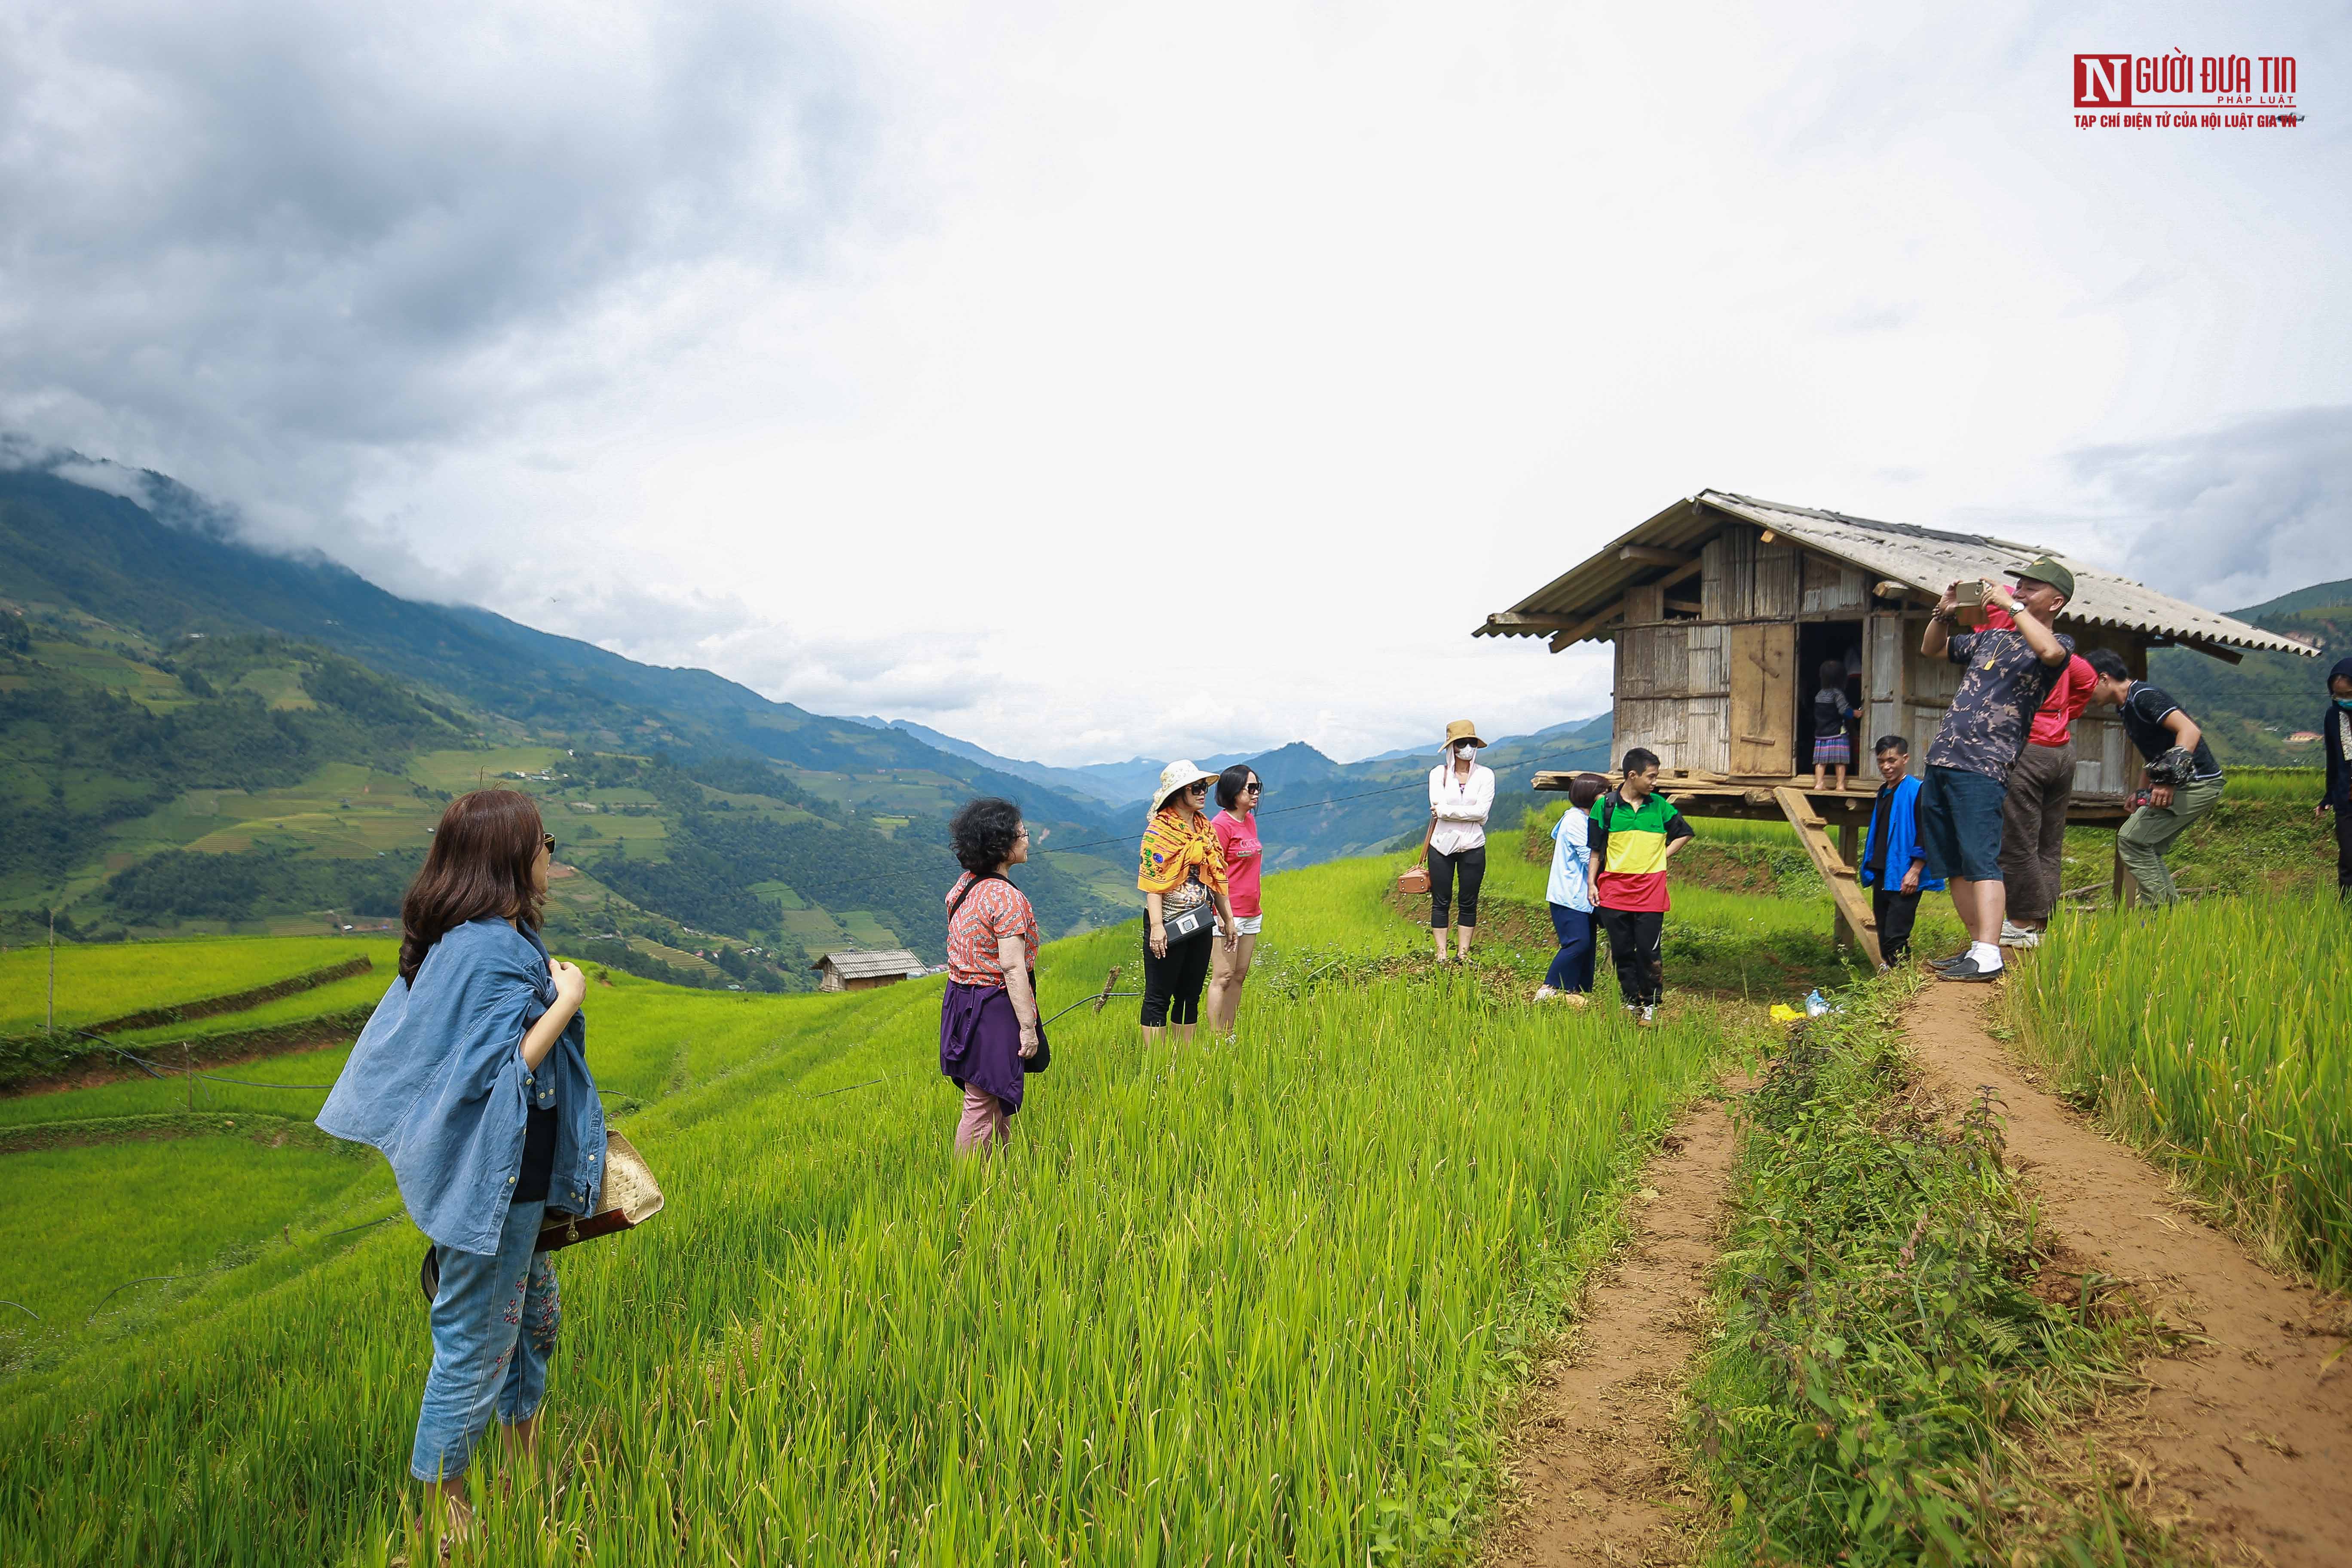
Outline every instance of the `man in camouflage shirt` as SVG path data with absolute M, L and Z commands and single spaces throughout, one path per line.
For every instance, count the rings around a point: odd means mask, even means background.
M 1985 600 L 2013 616 L 2013 626 L 1952 635 L 1959 583 L 1950 584 L 1927 626 L 1921 650 L 1927 658 L 1945 657 L 1966 668 L 1927 754 L 1919 809 L 1919 834 L 1930 873 L 1948 878 L 1957 911 L 1971 940 L 1968 950 L 1937 965 L 1941 979 L 1983 983 L 1998 978 L 2004 963 L 1998 941 L 2006 911 L 2006 890 L 1999 861 L 2002 840 L 2002 815 L 2010 770 L 2027 743 L 2033 716 L 2073 657 L 2073 641 L 2050 628 L 2074 589 L 2070 570 L 2045 555 L 2007 575 L 2020 578 L 2015 592 L 1986 581 Z

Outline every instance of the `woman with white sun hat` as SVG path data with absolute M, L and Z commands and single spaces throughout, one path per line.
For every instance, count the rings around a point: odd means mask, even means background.
M 1496 786 L 1493 772 L 1475 761 L 1476 752 L 1486 745 L 1470 720 L 1460 720 L 1447 726 L 1445 758 L 1428 776 L 1432 826 L 1427 842 L 1432 912 L 1431 921 L 1436 962 L 1445 963 L 1447 956 L 1446 932 L 1457 875 L 1460 885 L 1457 932 L 1458 959 L 1465 959 L 1471 948 L 1486 859 L 1485 828 L 1493 805 Z

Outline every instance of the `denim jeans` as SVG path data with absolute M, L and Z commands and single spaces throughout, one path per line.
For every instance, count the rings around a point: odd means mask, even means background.
M 560 1295 L 549 1255 L 533 1253 L 546 1205 L 538 1201 L 511 1203 L 494 1257 L 439 1247 L 440 1286 L 429 1313 L 435 1353 L 422 1404 L 410 1468 L 417 1479 L 430 1481 L 462 1475 L 492 1415 L 509 1426 L 532 1416 L 541 1401 L 561 1317 Z
M 1596 941 L 1593 914 L 1552 902 L 1548 906 L 1559 946 L 1547 973 L 1545 984 L 1557 991 L 1586 993 L 1592 989 L 1596 954 Z

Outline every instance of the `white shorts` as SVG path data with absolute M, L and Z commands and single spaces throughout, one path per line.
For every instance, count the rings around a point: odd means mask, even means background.
M 1233 924 L 1236 934 L 1255 935 L 1260 932 L 1263 915 L 1246 916 L 1235 916 Z M 1224 933 L 1224 922 L 1220 919 L 1216 923 L 1216 932 L 1221 938 Z

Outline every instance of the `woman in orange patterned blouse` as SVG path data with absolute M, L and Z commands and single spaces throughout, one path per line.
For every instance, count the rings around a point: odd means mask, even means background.
M 1179 1044 L 1191 1041 L 1217 929 L 1230 950 L 1237 932 L 1229 903 L 1223 849 L 1203 809 L 1213 775 L 1181 760 L 1163 768 L 1141 846 L 1138 886 L 1146 894 L 1147 936 L 1140 1021 L 1147 1044 L 1158 1042 L 1162 1028 L 1172 1026 Z M 1171 939 L 1168 924 L 1187 925 L 1198 921 L 1198 930 Z M 1198 918 L 1212 904 L 1219 919 L 1215 927 Z

